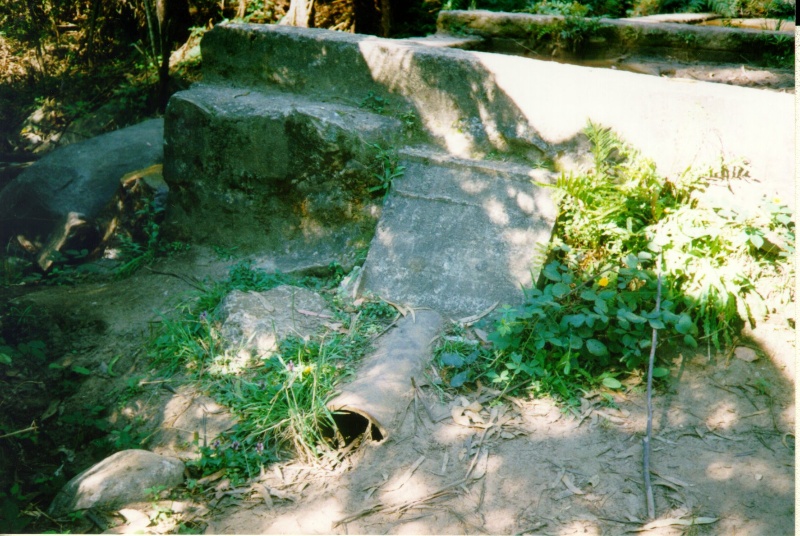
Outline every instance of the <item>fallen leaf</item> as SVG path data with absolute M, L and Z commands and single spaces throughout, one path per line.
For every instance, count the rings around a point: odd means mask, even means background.
M 451 409 L 451 416 L 456 424 L 461 426 L 470 427 L 470 421 L 468 417 L 464 415 L 465 408 L 460 406 L 456 406 Z
M 226 471 L 227 470 L 223 469 L 216 472 L 206 476 L 197 480 L 198 485 L 204 486 L 221 478 L 225 475 Z
M 568 474 L 565 473 L 562 477 L 562 481 L 565 485 L 573 494 L 580 495 L 584 495 L 584 492 L 575 486 Z
M 411 478 L 413 474 L 419 467 L 423 463 L 426 458 L 423 454 L 414 463 L 398 480 L 396 484 L 392 487 L 385 490 L 386 491 L 394 491 L 398 489 L 404 485 Z
M 252 484 L 252 489 L 260 495 L 267 507 L 271 508 L 275 505 L 272 500 L 270 490 L 265 485 L 258 483 Z
M 718 518 L 706 517 L 697 517 L 695 518 L 686 519 L 678 518 L 668 518 L 654 521 L 645 525 L 638 529 L 634 530 L 638 532 L 675 525 L 682 526 L 690 526 L 714 523 L 718 521 Z

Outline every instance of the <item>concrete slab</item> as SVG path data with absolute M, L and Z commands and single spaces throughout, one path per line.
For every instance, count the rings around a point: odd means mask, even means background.
M 532 160 L 545 157 L 561 162 L 586 139 L 581 133 L 588 120 L 610 128 L 655 161 L 661 173 L 668 175 L 680 173 L 690 166 L 703 166 L 740 158 L 749 162 L 751 177 L 763 181 L 752 189 L 743 188 L 738 195 L 778 195 L 794 207 L 794 99 L 793 95 L 701 82 L 662 78 L 607 69 L 596 69 L 494 54 L 432 47 L 324 30 L 223 23 L 207 33 L 202 42 L 205 80 L 248 87 L 275 88 L 326 98 L 362 99 L 370 93 L 414 109 L 423 128 L 449 153 L 468 158 L 493 151 L 523 154 Z M 654 25 L 638 23 L 643 32 Z
M 217 86 L 199 85 L 172 97 L 165 118 L 165 155 L 164 178 L 175 193 L 167 218 L 168 229 L 179 238 L 202 244 L 234 248 L 245 254 L 258 252 L 272 269 L 286 270 L 306 264 L 309 269 L 334 262 L 351 267 L 357 250 L 367 247 L 377 221 L 377 202 L 366 189 L 372 177 L 370 143 L 391 143 L 393 134 L 402 132 L 400 121 L 346 105 L 313 101 L 302 96 Z
M 721 18 L 721 15 L 714 13 L 676 13 L 672 14 L 664 14 L 650 15 L 638 17 L 633 17 L 629 19 L 622 19 L 625 20 L 653 23 L 671 23 L 694 24 Z
M 417 307 L 428 307 L 455 318 L 477 314 L 495 304 L 518 303 L 524 298 L 520 286 L 529 286 L 538 273 L 532 273 L 532 262 L 538 246 L 550 241 L 556 214 L 556 208 L 547 189 L 533 184 L 530 177 L 518 168 L 498 163 L 471 165 L 467 162 L 441 157 L 426 158 L 421 153 L 406 153 L 401 162 L 406 168 L 404 177 L 395 180 L 370 248 L 362 281 L 363 289 L 389 300 Z M 540 170 L 535 174 L 544 181 L 551 180 L 550 173 Z
M 442 48 L 454 48 L 466 50 L 480 49 L 485 43 L 485 39 L 478 37 L 468 37 L 454 36 L 442 34 L 436 34 L 425 37 L 406 38 L 398 41 L 409 43 Z

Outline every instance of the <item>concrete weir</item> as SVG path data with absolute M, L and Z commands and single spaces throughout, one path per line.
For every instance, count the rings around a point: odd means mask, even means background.
M 581 164 L 587 148 L 582 130 L 589 121 L 611 128 L 655 162 L 663 175 L 680 173 L 690 166 L 719 165 L 720 159 L 749 161 L 751 181 L 732 185 L 737 197 L 747 203 L 761 195 L 778 196 L 794 209 L 794 98 L 787 94 L 554 63 L 490 53 L 470 51 L 314 29 L 229 23 L 216 26 L 202 41 L 204 83 L 172 97 L 165 119 L 165 180 L 178 186 L 176 216 L 199 241 L 223 240 L 226 246 L 256 241 L 279 259 L 300 242 L 310 251 L 331 242 L 326 259 L 344 263 L 345 250 L 366 247 L 373 234 L 362 286 L 392 301 L 428 307 L 454 317 L 478 313 L 495 302 L 512 303 L 522 299 L 521 284 L 529 283 L 534 245 L 548 241 L 556 212 L 546 190 L 531 183 L 552 181 L 551 173 L 532 171 L 536 162 L 552 161 L 563 170 Z M 406 174 L 395 181 L 384 206 L 361 185 L 372 178 L 371 152 L 376 145 L 396 148 Z M 486 162 L 486 157 L 506 154 L 530 165 L 525 169 Z M 247 233 L 233 228 L 240 220 Z

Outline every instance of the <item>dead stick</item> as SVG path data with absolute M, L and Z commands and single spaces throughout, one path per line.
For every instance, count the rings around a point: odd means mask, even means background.
M 649 356 L 647 380 L 647 419 L 646 434 L 643 440 L 643 472 L 645 487 L 648 516 L 650 520 L 655 519 L 655 512 L 654 499 L 649 469 L 652 432 L 652 385 L 654 362 L 657 339 L 657 329 L 653 327 L 652 332 L 651 348 Z M 655 312 L 660 313 L 661 285 L 661 257 L 659 256 L 657 260 L 657 291 Z
M 35 421 L 27 428 L 8 433 L 0 436 L 0 440 L 1 439 L 29 432 L 37 432 L 38 428 Z

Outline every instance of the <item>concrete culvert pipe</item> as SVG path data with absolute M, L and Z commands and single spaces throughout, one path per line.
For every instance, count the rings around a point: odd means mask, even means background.
M 412 377 L 420 381 L 426 365 L 431 359 L 431 343 L 442 328 L 443 320 L 439 314 L 430 310 L 419 310 L 402 318 L 396 327 L 379 339 L 376 350 L 365 358 L 358 371 L 355 380 L 343 386 L 340 394 L 328 403 L 328 408 L 332 413 L 335 422 L 346 443 L 366 434 L 373 441 L 381 442 L 389 437 L 413 394 Z

